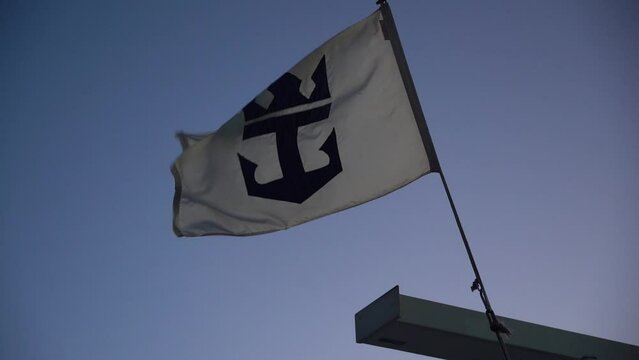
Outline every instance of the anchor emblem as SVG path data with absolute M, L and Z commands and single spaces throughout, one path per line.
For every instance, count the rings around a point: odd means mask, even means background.
M 316 86 L 308 98 L 299 92 L 302 80 L 287 72 L 269 86 L 268 91 L 274 96 L 266 108 L 253 100 L 243 108 L 246 123 L 243 132 L 243 140 L 275 132 L 277 151 L 282 173 L 282 178 L 263 184 L 258 183 L 254 177 L 258 165 L 239 154 L 238 156 L 248 195 L 252 196 L 301 204 L 330 181 L 343 170 L 337 146 L 337 136 L 334 128 L 319 150 L 328 155 L 329 163 L 323 167 L 308 172 L 304 169 L 297 141 L 298 127 L 325 120 L 330 114 L 331 103 L 322 100 L 331 99 L 327 78 L 325 57 L 321 58 L 311 77 Z M 300 111 L 277 116 L 267 117 L 271 113 L 305 104 L 311 105 Z M 317 106 L 312 106 L 321 101 Z

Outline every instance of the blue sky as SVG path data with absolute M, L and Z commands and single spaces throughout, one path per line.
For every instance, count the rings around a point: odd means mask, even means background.
M 374 1 L 324 2 L 274 1 L 108 1 L 0 2 L 0 350 L 2 359 L 417 359 L 423 357 L 354 343 L 354 313 L 396 284 L 405 294 L 478 310 L 482 308 L 478 296 L 468 290 L 473 277 L 438 175 L 429 175 L 379 200 L 284 231 L 247 238 L 215 237 L 178 240 L 171 231 L 173 180 L 168 168 L 180 151 L 174 131 L 214 131 L 268 84 L 326 39 L 375 10 Z M 639 4 L 634 1 L 576 1 L 484 2 L 396 0 L 391 5 L 433 139 L 495 310 L 500 315 L 639 345 L 638 289 L 639 219 Z

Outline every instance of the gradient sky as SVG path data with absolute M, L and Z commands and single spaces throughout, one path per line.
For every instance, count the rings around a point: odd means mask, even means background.
M 481 300 L 468 289 L 473 277 L 438 175 L 429 175 L 382 199 L 284 231 L 246 238 L 220 237 L 177 239 L 171 231 L 173 180 L 168 167 L 181 151 L 173 133 L 214 130 L 307 53 L 339 31 L 375 10 L 374 0 L 341 2 L 311 1 L 4 1 L 0 1 L 0 342 L 0 358 L 16 360 L 47 359 L 192 359 L 421 359 L 425 357 L 355 343 L 353 314 L 395 285 L 405 294 L 481 311 Z M 499 315 L 639 345 L 639 21 L 638 1 L 450 1 L 394 0 L 391 5 L 432 136 L 494 308 Z

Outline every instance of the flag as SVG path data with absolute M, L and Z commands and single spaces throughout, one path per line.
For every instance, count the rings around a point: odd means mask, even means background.
M 383 7 L 366 18 L 342 31 L 309 54 L 269 86 L 215 132 L 199 135 L 177 134 L 184 150 L 172 166 L 176 187 L 174 202 L 174 230 L 177 236 L 228 235 L 251 235 L 276 231 L 364 203 L 389 193 L 432 171 L 438 171 L 438 164 L 389 10 Z

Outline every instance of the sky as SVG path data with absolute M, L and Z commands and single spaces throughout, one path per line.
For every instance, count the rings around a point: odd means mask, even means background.
M 403 294 L 482 311 L 481 299 L 469 289 L 473 276 L 439 177 L 434 173 L 378 200 L 280 232 L 250 237 L 176 238 L 171 227 L 174 184 L 169 168 L 180 152 L 175 131 L 202 132 L 215 130 L 263 89 L 323 41 L 377 9 L 373 0 L 340 2 L 279 0 L 263 1 L 4 1 L 0 6 L 0 358 L 18 360 L 45 359 L 368 359 L 425 359 L 416 355 L 355 343 L 354 314 L 397 284 Z M 395 0 L 390 3 L 435 146 L 496 314 L 613 340 L 639 345 L 639 260 L 639 30 L 638 1 L 451 1 Z

